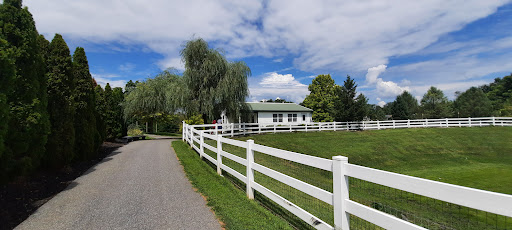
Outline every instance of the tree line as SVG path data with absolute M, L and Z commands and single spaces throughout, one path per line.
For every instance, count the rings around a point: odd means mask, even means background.
M 308 87 L 310 93 L 301 104 L 309 108 L 313 109 L 313 120 L 317 122 L 344 121 L 360 121 L 366 119 L 370 120 L 439 118 L 458 117 L 510 116 L 512 116 L 512 75 L 494 79 L 492 83 L 478 87 L 472 87 L 463 92 L 455 92 L 456 99 L 451 101 L 446 97 L 443 91 L 433 86 L 427 91 L 419 101 L 409 92 L 405 91 L 396 97 L 395 101 L 388 103 L 382 107 L 377 105 L 369 104 L 367 98 L 361 93 L 356 92 L 357 86 L 352 78 L 348 75 L 342 86 L 336 85 L 330 75 L 318 75 Z
M 58 169 L 73 162 L 87 160 L 95 157 L 98 149 L 104 140 L 113 139 L 126 133 L 121 105 L 124 99 L 124 94 L 121 88 L 112 89 L 108 83 L 104 89 L 95 82 L 89 71 L 89 65 L 84 48 L 77 47 L 72 56 L 68 47 L 62 36 L 57 33 L 51 42 L 38 33 L 32 16 L 26 7 L 22 8 L 22 0 L 5 0 L 0 6 L 0 83 L 0 144 L 0 182 L 4 182 L 18 175 L 26 175 L 39 168 Z

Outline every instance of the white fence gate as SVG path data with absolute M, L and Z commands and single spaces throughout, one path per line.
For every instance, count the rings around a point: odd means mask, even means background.
M 326 123 L 312 123 L 304 125 L 284 125 L 250 123 L 238 124 L 208 125 L 191 125 L 183 124 L 183 140 L 188 142 L 199 154 L 201 158 L 206 158 L 217 167 L 217 173 L 221 175 L 223 170 L 246 184 L 246 191 L 248 199 L 254 199 L 254 189 L 304 221 L 317 229 L 350 229 L 349 214 L 353 215 L 386 229 L 425 229 L 422 227 L 378 210 L 361 204 L 349 199 L 349 177 L 354 178 L 466 207 L 512 218 L 512 196 L 504 194 L 464 187 L 365 167 L 348 163 L 348 157 L 334 156 L 331 160 L 260 145 L 251 140 L 245 142 L 222 137 L 229 136 L 270 132 L 314 131 L 331 130 L 358 130 L 421 127 L 466 127 L 495 125 L 500 126 L 512 126 L 512 118 L 489 118 L 469 118 L 431 119 L 396 121 L 334 122 Z M 332 172 L 333 193 L 254 162 L 254 151 L 326 171 Z M 256 171 L 333 206 L 334 218 L 334 227 L 268 188 L 254 181 L 254 175 Z M 222 147 L 223 142 L 246 150 L 246 157 L 242 158 L 226 151 Z M 224 157 L 244 166 L 246 170 L 245 175 L 222 163 Z M 205 148 L 217 154 L 215 158 L 205 153 Z M 216 142 L 217 148 L 205 142 Z

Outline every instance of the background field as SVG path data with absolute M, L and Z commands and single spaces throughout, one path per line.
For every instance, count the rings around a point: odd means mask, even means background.
M 512 194 L 512 127 L 474 127 L 472 128 L 428 128 L 383 130 L 356 132 L 324 132 L 267 134 L 235 138 L 241 140 L 254 139 L 255 143 L 287 150 L 330 159 L 332 156 L 341 155 L 349 157 L 349 162 L 360 165 L 469 187 L 504 193 Z M 439 201 L 352 178 L 350 182 L 350 195 L 351 199 L 430 229 L 512 229 L 512 219 Z M 255 152 L 255 162 L 314 185 L 328 191 L 332 191 L 332 173 Z M 333 224 L 332 207 L 318 200 L 262 174 L 256 172 L 254 180 L 296 204 L 330 224 Z M 224 144 L 222 149 L 245 159 L 245 150 L 234 146 Z M 350 225 L 356 229 L 372 229 L 376 227 L 353 217 Z M 245 167 L 227 159 L 223 163 L 245 175 Z M 277 213 L 287 214 L 269 201 L 262 198 L 261 203 L 266 204 Z M 206 153 L 215 158 L 216 154 L 208 150 Z M 215 147 L 215 141 L 205 141 Z M 292 216 L 289 221 L 296 221 Z

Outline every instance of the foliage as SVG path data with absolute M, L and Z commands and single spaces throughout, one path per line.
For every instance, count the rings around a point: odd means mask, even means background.
M 76 87 L 74 92 L 75 112 L 74 127 L 75 125 L 75 149 L 76 157 L 81 160 L 89 159 L 96 151 L 96 141 L 95 139 L 97 135 L 96 118 L 95 113 L 96 99 L 92 83 L 92 77 L 89 71 L 88 61 L 84 49 L 80 47 L 77 47 L 73 56 L 73 73 L 76 83 Z
M 229 119 L 235 120 L 242 115 L 242 113 L 248 109 L 245 100 L 249 94 L 247 81 L 247 77 L 251 74 L 249 67 L 243 62 L 231 62 L 227 61 L 221 52 L 217 50 L 209 48 L 208 43 L 201 39 L 188 41 L 181 53 L 183 62 L 185 63 L 184 82 L 187 87 L 188 92 L 181 94 L 188 97 L 184 106 L 187 114 L 203 114 L 205 118 L 212 119 L 219 117 L 224 110 Z
M 191 116 L 188 119 L 184 120 L 186 124 L 193 125 L 199 125 L 204 124 L 204 121 L 201 115 L 199 114 Z
M 319 75 L 313 79 L 311 84 L 307 87 L 310 92 L 301 104 L 304 106 L 313 110 L 313 117 L 312 117 L 315 122 L 329 122 L 334 120 L 335 107 L 335 102 L 338 98 L 336 93 L 339 88 L 331 77 L 330 75 Z
M 108 140 L 112 140 L 118 137 L 124 136 L 126 133 L 126 126 L 124 120 L 122 104 L 124 100 L 124 95 L 121 87 L 117 87 L 112 90 L 108 82 L 105 88 L 103 95 L 105 99 L 105 105 L 106 103 L 105 112 L 106 138 Z
M 8 128 L 9 112 L 7 97 L 10 92 L 11 83 L 15 76 L 16 72 L 14 62 L 13 49 L 8 46 L 7 41 L 3 39 L 3 35 L 1 32 L 0 35 L 0 82 L 3 82 L 0 85 L 0 160 L 3 160 L 2 156 L 3 156 L 5 149 L 5 142 Z M 6 167 L 0 164 L 1 167 Z
M 471 88 L 464 92 L 459 95 L 455 100 L 454 105 L 456 113 L 461 117 L 479 117 L 490 116 L 492 113 L 492 105 L 491 101 L 487 98 L 486 94 L 479 88 L 475 87 L 471 87 Z
M 493 83 L 486 85 L 480 87 L 492 102 L 494 110 L 498 116 L 508 116 L 512 115 L 512 74 L 501 78 L 496 78 Z
M 97 133 L 95 137 L 95 149 L 97 149 L 106 138 L 106 126 L 105 122 L 106 116 L 106 101 L 104 95 L 104 91 L 99 84 L 94 88 L 95 96 L 95 116 Z
M 75 133 L 74 124 L 74 115 L 75 111 L 74 107 L 73 94 L 75 89 L 75 85 L 73 79 L 73 74 L 72 61 L 68 47 L 61 35 L 56 34 L 49 47 L 49 56 L 47 63 L 49 72 L 47 73 L 48 83 L 48 111 L 50 116 L 51 126 L 51 133 L 47 145 L 47 156 L 46 161 L 49 167 L 58 168 L 70 163 L 74 156 Z
M 414 119 L 417 115 L 418 110 L 419 108 L 417 100 L 408 92 L 404 91 L 401 95 L 397 96 L 397 97 L 394 102 L 393 102 L 389 105 L 390 107 L 392 117 L 396 120 L 403 119 Z
M 137 128 L 128 129 L 128 133 L 127 131 L 128 136 L 139 136 L 143 135 L 143 131 L 137 127 Z
M 295 102 L 284 100 L 286 99 L 276 98 L 275 100 L 271 99 L 266 100 L 262 100 L 262 102 L 277 103 L 293 103 Z
M 41 160 L 44 155 L 49 126 L 48 114 L 46 110 L 47 102 L 47 97 L 45 79 L 44 61 L 37 41 L 38 35 L 33 18 L 27 8 L 22 8 L 21 0 L 6 0 L 0 6 L 0 50 L 3 61 L 1 68 L 2 84 L 0 91 L 1 110 L 0 115 L 3 119 L 1 126 L 7 128 L 2 130 L 3 134 L 7 130 L 5 145 L 5 150 L 0 156 L 2 174 L 0 180 L 10 175 L 26 174 L 39 166 Z M 16 72 L 13 72 L 13 64 Z M 7 92 L 5 87 L 9 87 Z M 4 121 L 8 121 L 7 126 Z
M 373 105 L 368 105 L 368 110 L 369 108 L 368 115 L 369 119 L 372 120 L 384 120 L 386 119 L 385 114 L 386 116 L 385 109 L 377 105 L 375 105 L 371 104 Z
M 367 102 L 369 100 L 362 94 L 357 95 L 356 91 L 357 87 L 354 80 L 348 75 L 343 86 L 339 88 L 337 92 L 338 96 L 338 100 L 335 101 L 336 113 L 335 111 L 337 121 L 360 121 L 364 119 L 368 115 L 369 109 Z
M 443 91 L 433 86 L 424 94 L 424 95 L 421 101 L 421 108 L 422 118 L 444 118 L 449 117 L 453 114 L 451 105 L 448 99 L 444 94 Z

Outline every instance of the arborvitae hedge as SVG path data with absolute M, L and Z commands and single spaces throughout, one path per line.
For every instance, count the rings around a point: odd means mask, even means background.
M 1 160 L 3 165 L 2 171 L 10 175 L 26 174 L 38 166 L 45 152 L 45 146 L 50 126 L 46 109 L 47 103 L 46 83 L 43 58 L 37 40 L 39 35 L 36 29 L 34 21 L 27 8 L 23 9 L 21 0 L 5 0 L 0 7 L 0 32 L 7 43 L 2 44 L 13 51 L 16 73 L 10 87 L 11 92 L 7 96 L 9 115 L 7 134 L 5 142 L 6 148 Z M 2 66 L 1 72 L 5 71 Z
M 104 91 L 99 84 L 94 88 L 96 100 L 95 112 L 96 120 L 96 128 L 98 131 L 96 139 L 96 146 L 99 147 L 106 139 L 106 126 L 105 122 L 106 114 L 106 103 L 104 95 Z
M 0 32 L 0 82 L 3 84 L 0 84 L 0 180 L 5 179 L 6 175 L 5 176 L 6 171 L 1 170 L 7 168 L 6 162 L 4 157 L 5 147 L 5 142 L 8 129 L 9 107 L 8 108 L 7 96 L 10 92 L 11 83 L 14 78 L 15 74 L 15 70 L 14 59 L 12 49 L 8 46 L 7 42 Z
M 97 130 L 96 128 L 95 105 L 96 107 L 95 94 L 92 83 L 92 77 L 89 71 L 88 61 L 84 49 L 80 47 L 77 47 L 73 56 L 73 73 L 76 83 L 74 99 L 75 103 L 75 124 L 74 122 L 75 129 L 75 152 L 77 160 L 83 160 L 91 158 L 96 153 L 96 142 L 95 138 Z
M 74 108 L 73 93 L 75 88 L 74 83 L 72 67 L 72 62 L 69 49 L 61 35 L 56 34 L 49 47 L 49 57 L 47 61 L 48 69 L 47 78 L 48 76 L 48 92 L 49 98 L 48 109 L 52 126 L 47 145 L 47 155 L 45 161 L 49 167 L 58 168 L 71 162 L 74 156 L 75 131 L 74 126 Z

